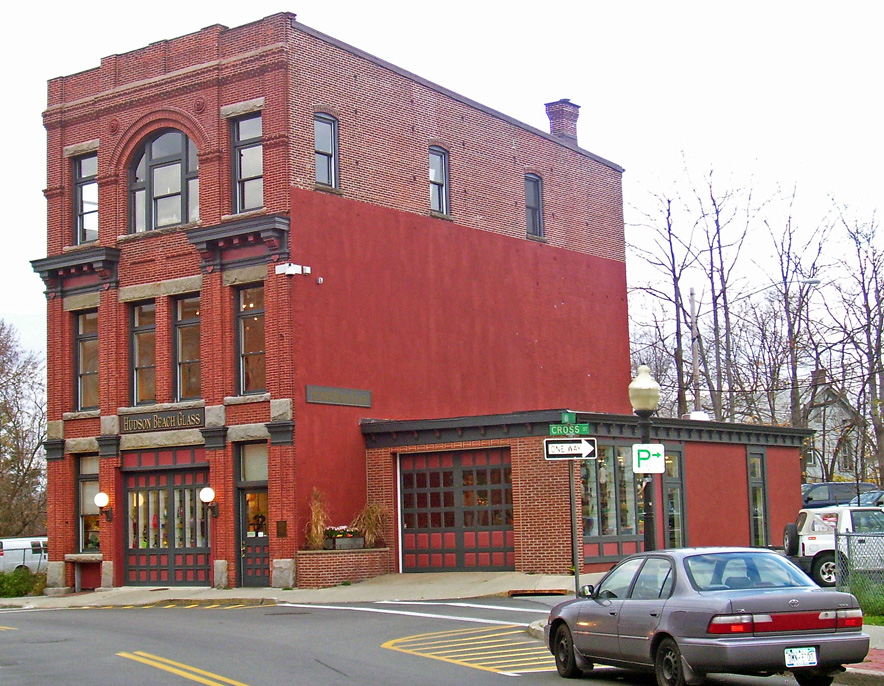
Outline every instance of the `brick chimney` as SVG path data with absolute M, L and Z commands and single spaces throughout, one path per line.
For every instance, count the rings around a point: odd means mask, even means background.
M 576 122 L 579 116 L 579 105 L 571 103 L 569 99 L 562 99 L 558 101 L 545 104 L 547 115 L 550 121 L 550 133 L 567 141 L 572 143 L 577 144 Z

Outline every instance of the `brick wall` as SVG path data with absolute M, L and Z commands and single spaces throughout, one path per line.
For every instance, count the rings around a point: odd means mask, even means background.
M 381 549 L 313 551 L 300 550 L 296 555 L 296 564 L 297 586 L 301 588 L 320 588 L 340 585 L 346 583 L 354 583 L 396 571 L 390 549 Z

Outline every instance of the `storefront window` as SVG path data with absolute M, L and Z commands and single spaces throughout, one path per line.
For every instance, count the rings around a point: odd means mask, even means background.
M 765 455 L 762 449 L 754 449 L 750 448 L 747 456 L 748 460 L 747 468 L 748 474 L 750 523 L 750 544 L 754 546 L 766 546 L 768 542 L 768 537 L 765 477 Z
M 681 462 L 681 454 L 667 450 L 665 457 L 665 470 L 663 476 L 663 483 L 665 523 L 665 546 L 669 548 L 681 547 L 685 545 L 685 530 Z
M 627 446 L 599 446 L 598 459 L 582 462 L 583 506 L 583 528 L 584 536 L 629 536 L 638 534 L 638 497 L 636 479 L 632 469 L 631 447 Z
M 209 546 L 208 535 L 208 508 L 198 497 L 199 487 L 185 487 L 130 490 L 129 495 L 130 524 L 129 529 L 129 548 L 203 548 Z

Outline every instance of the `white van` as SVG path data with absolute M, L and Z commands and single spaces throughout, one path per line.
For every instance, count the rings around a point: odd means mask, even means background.
M 21 567 L 28 567 L 33 573 L 46 571 L 48 558 L 48 537 L 36 537 L 8 538 L 0 538 L 0 572 L 10 572 Z

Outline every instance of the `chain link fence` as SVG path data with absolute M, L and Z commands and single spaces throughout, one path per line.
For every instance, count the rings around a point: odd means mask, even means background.
M 863 610 L 866 615 L 884 615 L 884 532 L 847 532 L 835 534 L 835 559 L 838 589 L 848 591 L 857 597 Z

